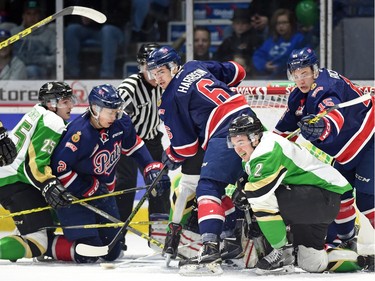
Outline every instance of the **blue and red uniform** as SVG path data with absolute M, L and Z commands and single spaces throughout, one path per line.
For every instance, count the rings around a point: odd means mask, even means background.
M 143 141 L 137 135 L 130 118 L 125 114 L 108 128 L 104 129 L 95 129 L 90 122 L 90 115 L 88 111 L 71 122 L 54 152 L 51 162 L 53 174 L 57 176 L 68 192 L 79 198 L 103 194 L 113 191 L 115 184 L 115 167 L 120 158 L 121 153 L 134 157 L 141 168 L 153 162 L 152 158 Z M 106 245 L 114 238 L 118 231 L 116 228 L 101 228 L 97 229 L 67 229 L 63 231 L 67 241 L 77 241 L 77 243 L 89 243 L 96 246 Z M 56 210 L 59 220 L 63 226 L 87 224 L 107 223 L 108 221 L 78 204 L 74 204 L 66 208 L 60 208 Z M 93 200 L 90 204 L 102 210 L 119 219 L 120 217 L 114 196 L 97 200 Z M 104 259 L 111 260 L 117 258 L 121 250 L 119 243 Z M 75 260 L 83 259 L 76 254 Z
M 226 62 L 222 63 L 211 61 L 191 61 L 186 63 L 172 79 L 162 96 L 159 108 L 159 115 L 163 121 L 171 143 L 170 152 L 173 158 L 181 160 L 194 156 L 197 152 L 200 145 L 205 151 L 200 177 L 196 192 L 199 204 L 198 213 L 200 234 L 211 233 L 221 235 L 225 216 L 233 212 L 234 206 L 226 203 L 227 199 L 221 200 L 225 194 L 225 187 L 230 183 L 235 183 L 242 170 L 240 159 L 233 149 L 229 149 L 226 142 L 229 126 L 232 120 L 242 114 L 255 115 L 242 95 L 234 93 L 230 88 L 239 84 L 245 77 L 246 73 L 242 66 L 234 62 Z M 202 201 L 209 202 L 202 205 Z
M 374 122 L 375 118 L 373 105 L 374 99 L 351 106 L 334 110 L 325 116 L 326 127 L 325 132 L 320 138 L 311 143 L 328 154 L 335 158 L 334 167 L 339 170 L 356 190 L 356 204 L 359 210 L 364 213 L 374 227 Z M 364 94 L 361 90 L 348 79 L 334 71 L 323 68 L 319 70 L 319 75 L 307 94 L 303 93 L 297 88 L 293 90 L 289 97 L 287 110 L 275 128 L 275 132 L 285 136 L 289 135 L 293 131 L 298 128 L 297 124 L 301 118 L 310 114 L 316 114 L 334 105 L 354 99 Z M 355 213 L 353 193 L 349 192 L 343 195 L 341 208 L 339 216 L 335 221 L 339 224 L 354 224 Z

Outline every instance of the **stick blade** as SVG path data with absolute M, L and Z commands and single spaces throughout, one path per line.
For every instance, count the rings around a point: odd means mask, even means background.
M 98 11 L 91 8 L 84 7 L 80 6 L 72 6 L 73 10 L 71 14 L 74 15 L 78 15 L 83 16 L 102 24 L 102 23 L 106 22 L 107 18 L 104 14 Z
M 109 250 L 108 246 L 95 246 L 84 244 L 78 244 L 75 249 L 76 253 L 77 253 L 82 256 L 95 257 L 103 256 L 108 254 Z

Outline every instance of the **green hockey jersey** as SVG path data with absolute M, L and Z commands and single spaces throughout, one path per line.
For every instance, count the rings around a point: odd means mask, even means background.
M 9 135 L 16 145 L 18 154 L 16 159 L 11 165 L 0 167 L 0 188 L 5 185 L 17 182 L 22 182 L 30 184 L 39 189 L 44 185 L 42 183 L 48 179 L 53 177 L 51 168 L 49 167 L 51 154 L 58 143 L 65 128 L 65 123 L 63 119 L 53 112 L 48 110 L 37 104 L 33 108 L 30 112 L 26 113 Z
M 266 199 L 270 194 L 274 193 L 276 188 L 281 184 L 288 185 L 308 185 L 329 190 L 336 193 L 342 194 L 347 191 L 353 189 L 348 182 L 338 171 L 331 166 L 322 162 L 315 157 L 307 150 L 299 145 L 271 132 L 264 132 L 259 144 L 253 152 L 248 162 L 243 162 L 243 168 L 249 176 L 248 182 L 245 186 L 245 191 L 248 197 L 250 203 L 260 202 Z

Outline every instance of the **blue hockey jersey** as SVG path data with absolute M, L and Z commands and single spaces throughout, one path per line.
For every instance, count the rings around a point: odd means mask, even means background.
M 92 186 L 96 178 L 101 185 L 107 186 L 109 190 L 113 190 L 115 179 L 115 167 L 120 158 L 121 153 L 130 156 L 134 156 L 138 162 L 143 167 L 153 161 L 143 141 L 136 133 L 130 117 L 124 114 L 121 119 L 117 120 L 107 129 L 96 130 L 90 123 L 90 114 L 87 112 L 82 115 L 71 122 L 54 152 L 52 158 L 51 165 L 53 172 L 67 189 L 71 193 L 79 197 L 91 196 L 85 192 L 96 189 Z
M 363 95 L 362 91 L 348 79 L 334 71 L 326 69 L 320 69 L 318 77 L 307 94 L 302 93 L 297 87 L 292 91 L 289 97 L 287 110 L 275 128 L 275 132 L 286 136 L 298 128 L 297 123 L 305 116 L 311 114 L 317 114 L 325 109 L 337 104 L 351 100 Z M 331 131 L 327 138 L 322 141 L 318 140 L 311 142 L 317 147 L 335 158 L 338 163 L 342 164 L 346 164 L 353 160 L 365 145 L 370 141 L 374 134 L 374 109 L 373 104 L 374 100 L 366 100 L 368 101 L 351 106 L 331 111 L 326 116 L 330 123 Z
M 234 62 L 227 62 L 221 63 L 213 61 L 191 61 L 186 63 L 176 75 L 175 75 L 162 95 L 161 102 L 159 106 L 159 114 L 164 123 L 167 132 L 173 149 L 181 158 L 186 158 L 194 156 L 198 150 L 199 145 L 205 150 L 210 137 L 219 137 L 226 138 L 230 121 L 242 113 L 247 114 L 253 114 L 243 95 L 234 93 L 230 88 L 239 84 L 245 78 L 246 73 L 242 66 Z

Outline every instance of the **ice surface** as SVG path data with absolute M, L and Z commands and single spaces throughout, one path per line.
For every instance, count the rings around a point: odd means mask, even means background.
M 13 263 L 9 261 L 0 260 L 0 264 L 1 280 L 13 280 L 36 281 L 46 280 L 57 281 L 93 281 L 97 280 L 104 281 L 108 280 L 115 281 L 152 281 L 161 280 L 165 281 L 170 280 L 204 280 L 208 278 L 212 280 L 217 279 L 221 281 L 246 280 L 260 280 L 281 281 L 293 279 L 307 281 L 311 280 L 340 281 L 353 280 L 370 281 L 374 280 L 375 274 L 366 272 L 348 273 L 313 274 L 307 273 L 297 273 L 281 276 L 256 276 L 253 269 L 238 270 L 225 268 L 222 276 L 208 276 L 188 277 L 179 275 L 178 270 L 174 262 L 170 268 L 166 268 L 164 261 L 160 260 L 160 255 L 148 258 L 149 263 L 140 263 L 138 259 L 113 269 L 105 269 L 101 267 L 99 263 L 93 264 L 80 264 L 61 262 L 36 262 L 31 259 L 23 259 Z M 125 256 L 121 261 L 128 261 L 152 254 L 154 251 L 148 247 L 147 241 L 133 234 L 127 235 L 127 242 L 128 250 L 124 252 Z M 4 235 L 0 233 L 0 237 Z

